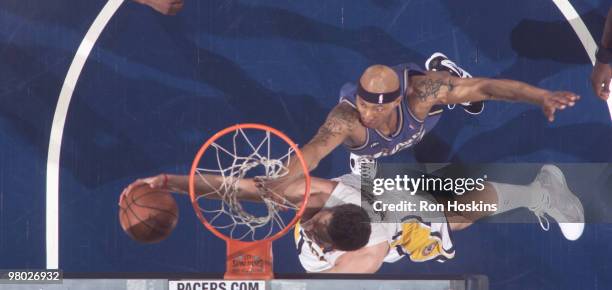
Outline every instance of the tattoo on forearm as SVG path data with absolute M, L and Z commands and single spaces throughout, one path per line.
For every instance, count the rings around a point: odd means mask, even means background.
M 341 132 L 340 129 L 342 125 L 341 123 L 336 120 L 330 119 L 329 118 L 324 124 L 318 131 L 316 135 L 313 140 L 313 141 L 317 141 L 326 144 L 329 139 L 333 137 L 334 137 Z
M 446 87 L 448 91 L 452 91 L 455 86 L 450 78 L 447 83 L 440 79 L 424 79 L 426 80 L 418 81 L 415 85 L 415 94 L 421 101 L 425 101 L 429 98 L 433 98 L 433 99 L 437 98 L 441 88 Z
M 449 92 L 453 90 L 455 86 L 452 81 L 453 80 L 449 78 L 448 83 L 447 85 L 448 89 Z
M 320 142 L 326 144 L 329 139 L 337 136 L 345 132 L 353 129 L 355 125 L 358 120 L 357 113 L 353 108 L 349 107 L 343 106 L 336 108 L 331 112 L 326 121 L 321 127 L 313 139 L 313 142 Z

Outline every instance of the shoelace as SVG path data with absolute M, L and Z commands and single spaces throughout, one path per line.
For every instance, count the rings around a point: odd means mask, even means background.
M 547 217 L 546 216 L 546 211 L 547 211 L 551 208 L 550 201 L 550 195 L 547 191 L 543 190 L 543 197 L 541 202 L 537 205 L 529 208 L 536 216 L 540 225 L 543 230 L 548 231 L 550 227 L 550 223 Z

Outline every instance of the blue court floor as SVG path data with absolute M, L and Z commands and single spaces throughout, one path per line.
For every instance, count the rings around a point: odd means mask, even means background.
M 612 129 L 609 108 L 591 92 L 589 78 L 592 65 L 582 43 L 559 9 L 549 0 L 447 0 L 335 0 L 323 1 L 221 0 L 186 0 L 184 11 L 174 17 L 166 17 L 128 0 L 120 7 L 97 40 L 75 86 L 63 129 L 59 167 L 60 219 L 59 266 L 67 272 L 224 272 L 224 243 L 205 230 L 195 217 L 187 198 L 177 198 L 182 216 L 172 237 L 159 244 L 143 246 L 131 241 L 118 224 L 117 198 L 122 189 L 134 179 L 164 172 L 186 174 L 193 158 L 203 141 L 222 128 L 241 122 L 262 122 L 283 131 L 299 144 L 307 143 L 336 102 L 341 84 L 356 80 L 364 68 L 375 63 L 392 65 L 410 61 L 421 65 L 432 52 L 442 51 L 475 76 L 516 79 L 551 90 L 570 90 L 583 96 L 575 107 L 559 113 L 554 123 L 548 123 L 539 108 L 528 104 L 490 102 L 480 116 L 470 116 L 457 109 L 445 112 L 434 130 L 419 145 L 392 158 L 396 162 L 508 163 L 605 163 L 610 175 L 598 177 L 604 194 L 612 194 Z M 44 268 L 46 263 L 45 232 L 45 207 L 49 137 L 60 90 L 79 44 L 106 2 L 101 0 L 77 1 L 7 0 L 0 3 L 0 268 Z M 456 258 L 447 262 L 412 263 L 406 260 L 383 266 L 379 273 L 438 274 L 478 273 L 488 275 L 492 289 L 611 289 L 612 225 L 605 223 L 588 224 L 583 237 L 577 242 L 564 241 L 557 226 L 545 233 L 536 223 L 522 224 L 480 224 L 455 234 Z M 595 39 L 599 40 L 610 1 L 570 0 Z M 302 273 L 290 234 L 273 245 L 278 273 Z M 330 178 L 348 172 L 348 153 L 340 148 L 321 163 L 313 175 Z

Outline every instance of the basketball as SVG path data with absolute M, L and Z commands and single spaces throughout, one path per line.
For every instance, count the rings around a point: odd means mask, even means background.
M 178 219 L 178 207 L 171 193 L 155 189 L 151 189 L 147 184 L 133 189 L 131 193 L 123 199 L 120 203 L 119 217 L 121 226 L 126 233 L 133 239 L 142 243 L 156 243 L 168 237 L 176 226 Z

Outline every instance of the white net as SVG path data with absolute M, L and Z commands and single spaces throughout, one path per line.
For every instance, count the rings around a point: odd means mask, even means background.
M 239 128 L 232 134 L 229 149 L 221 145 L 218 140 L 211 144 L 208 150 L 210 154 L 201 158 L 216 159 L 211 168 L 197 168 L 196 177 L 215 190 L 197 196 L 199 207 L 210 225 L 234 240 L 255 240 L 264 239 L 285 228 L 290 220 L 290 216 L 300 209 L 298 205 L 286 199 L 284 194 L 267 188 L 260 188 L 258 193 L 258 206 L 252 210 L 247 210 L 244 200 L 239 187 L 239 181 L 248 178 L 263 181 L 273 180 L 288 174 L 288 169 L 285 165 L 291 161 L 294 149 L 283 141 L 283 147 L 280 151 L 277 146 L 273 146 L 274 135 L 269 131 L 254 130 L 264 135 L 260 142 L 252 142 L 243 129 Z M 222 180 L 220 185 L 216 182 L 211 182 L 209 175 L 221 176 Z M 280 152 L 276 158 L 273 151 Z

